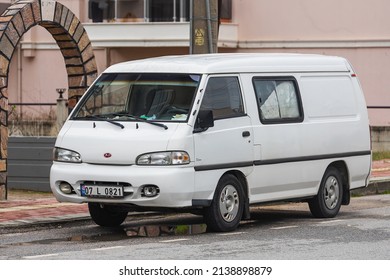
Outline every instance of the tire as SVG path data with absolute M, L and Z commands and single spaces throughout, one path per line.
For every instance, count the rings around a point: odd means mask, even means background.
M 335 217 L 338 213 L 342 204 L 343 186 L 340 173 L 337 169 L 333 167 L 329 167 L 326 171 L 322 179 L 319 190 L 318 194 L 313 198 L 309 202 L 309 207 L 311 212 L 314 217 L 321 218 L 331 218 Z
M 242 186 L 239 180 L 234 176 L 229 174 L 223 176 L 218 183 L 215 191 L 213 200 L 210 207 L 206 208 L 204 215 L 204 218 L 208 228 L 208 231 L 224 232 L 236 230 L 242 218 L 244 207 L 244 194 Z
M 126 218 L 128 214 L 128 212 L 124 211 L 120 211 L 112 206 L 98 203 L 88 203 L 89 212 L 92 219 L 96 224 L 105 227 L 116 227 L 122 224 L 123 222 Z

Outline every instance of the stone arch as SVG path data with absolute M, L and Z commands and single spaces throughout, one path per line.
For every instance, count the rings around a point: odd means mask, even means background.
M 37 25 L 44 27 L 53 37 L 57 43 L 64 58 L 68 79 L 68 104 L 69 108 L 73 108 L 86 89 L 93 81 L 97 75 L 97 70 L 96 63 L 91 43 L 87 34 L 82 24 L 72 11 L 62 4 L 51 0 L 19 0 L 12 5 L 0 15 L 0 137 L 0 200 L 6 199 L 7 165 L 8 127 L 8 95 L 7 91 L 9 66 L 14 52 L 22 36 L 31 28 Z

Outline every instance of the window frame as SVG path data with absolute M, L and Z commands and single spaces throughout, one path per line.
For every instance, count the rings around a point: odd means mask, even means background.
M 203 103 L 204 98 L 206 94 L 207 87 L 209 83 L 209 80 L 213 78 L 224 78 L 233 77 L 237 79 L 240 98 L 243 110 L 242 114 L 238 114 L 233 116 L 217 117 L 213 114 L 214 116 L 214 121 L 229 119 L 247 116 L 247 113 L 245 101 L 242 89 L 241 79 L 239 74 L 219 74 L 217 75 L 209 75 L 207 78 L 206 83 L 204 89 L 204 93 L 202 97 L 202 99 L 200 103 L 199 110 L 201 110 Z
M 304 112 L 303 108 L 301 95 L 297 80 L 294 76 L 252 76 L 252 84 L 256 100 L 259 118 L 261 123 L 266 125 L 271 124 L 276 124 L 297 123 L 302 123 L 304 120 Z M 256 89 L 255 82 L 260 80 L 267 81 L 281 81 L 292 82 L 294 87 L 297 101 L 299 116 L 300 117 L 292 118 L 265 119 L 263 118 L 261 112 L 261 108 Z M 280 106 L 279 102 L 278 103 Z

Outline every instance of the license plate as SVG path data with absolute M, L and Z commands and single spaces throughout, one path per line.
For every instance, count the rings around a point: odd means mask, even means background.
M 123 193 L 123 186 L 111 186 L 91 185 L 81 185 L 80 190 L 81 196 L 90 197 L 98 197 L 115 198 L 119 198 L 124 196 Z

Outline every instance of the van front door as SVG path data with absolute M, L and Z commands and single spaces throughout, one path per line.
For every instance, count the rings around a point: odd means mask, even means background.
M 222 76 L 210 76 L 208 80 L 200 110 L 208 110 L 213 112 L 214 122 L 214 126 L 209 128 L 205 131 L 194 133 L 195 153 L 196 157 L 195 162 L 195 170 L 200 172 L 197 172 L 197 178 L 205 178 L 209 175 L 213 177 L 213 186 L 204 179 L 204 184 L 209 184 L 203 188 L 215 188 L 217 177 L 227 169 L 236 169 L 246 167 L 245 172 L 250 172 L 253 168 L 253 133 L 251 125 L 251 120 L 246 113 L 238 75 L 226 75 Z M 202 184 L 198 181 L 196 185 L 200 188 Z M 220 170 L 220 172 L 204 172 L 201 171 L 212 171 Z

